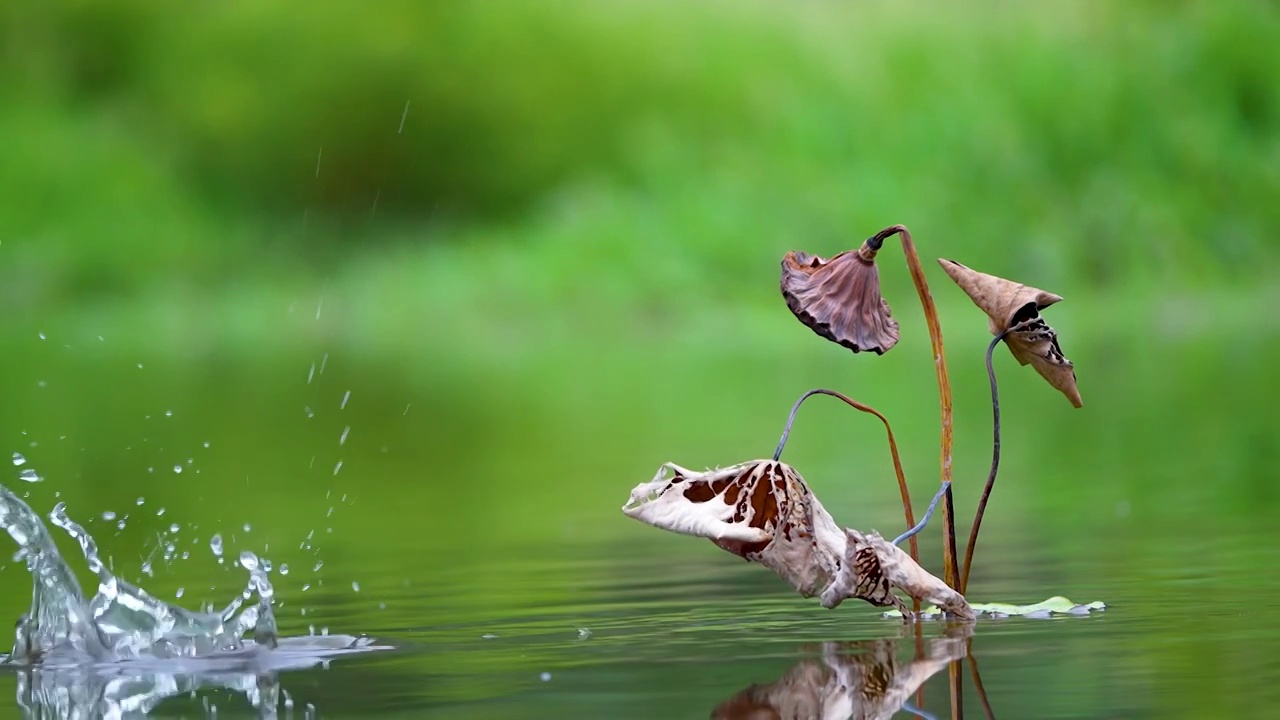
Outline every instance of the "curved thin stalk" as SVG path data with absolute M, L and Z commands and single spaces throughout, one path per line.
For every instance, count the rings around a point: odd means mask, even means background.
M 899 235 L 908 269 L 919 296 L 929 333 L 937 378 L 941 411 L 941 483 L 945 488 L 943 508 L 944 535 L 944 580 L 952 588 L 959 589 L 959 569 L 956 544 L 953 497 L 951 489 L 953 432 L 952 423 L 952 397 L 947 370 L 941 328 L 935 304 L 930 293 L 920 260 L 909 232 L 905 226 L 898 224 L 886 228 L 867 240 L 866 244 L 873 250 L 879 250 L 885 240 L 894 235 Z
M 787 441 L 799 407 L 809 397 L 819 394 L 835 397 L 856 409 L 873 415 L 880 419 L 886 430 L 894 467 L 900 491 L 907 527 L 911 528 L 916 525 L 909 493 L 894 434 L 886 417 L 875 409 L 836 391 L 825 389 L 814 389 L 803 394 L 793 405 L 783 432 L 773 456 L 775 462 L 779 459 Z M 918 548 L 914 534 L 910 539 L 910 556 L 918 562 Z
M 995 717 L 979 673 L 977 661 L 972 652 L 972 639 L 968 639 L 967 656 L 973 681 L 986 717 L 989 720 L 995 720 Z
M 987 348 L 985 358 L 991 393 L 993 413 L 993 455 L 988 477 L 978 504 L 966 547 L 964 562 L 958 591 L 963 595 L 966 591 L 975 549 L 983 516 L 996 479 L 1001 455 L 1001 416 L 997 381 L 993 366 L 993 352 L 995 348 L 1013 328 L 1002 332 L 992 340 Z
M 950 489 L 950 483 L 942 485 L 931 501 L 922 519 L 915 525 L 894 539 L 892 545 L 899 545 L 905 539 L 912 538 L 924 529 L 927 524 L 932 517 L 940 499 L 946 491 Z

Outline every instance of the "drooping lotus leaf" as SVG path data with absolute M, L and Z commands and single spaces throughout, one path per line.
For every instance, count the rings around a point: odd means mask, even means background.
M 877 606 L 907 610 L 905 603 L 891 591 L 895 587 L 917 600 L 939 603 L 958 618 L 973 618 L 964 598 L 916 563 L 909 555 L 875 533 L 841 530 L 794 468 L 777 460 L 756 460 L 721 469 L 695 472 L 671 463 L 664 464 L 652 480 L 635 487 L 622 511 L 628 516 L 664 530 L 707 538 L 724 550 L 769 568 L 804 597 L 820 596 L 823 606 L 834 609 L 846 598 L 858 598 Z
M 939 264 L 976 305 L 987 314 L 992 335 L 1005 333 L 1004 342 L 1021 365 L 1030 364 L 1048 382 L 1067 397 L 1075 408 L 1083 406 L 1073 365 L 1061 349 L 1056 331 L 1040 316 L 1039 312 L 1063 299 L 1058 295 L 975 270 L 953 260 L 939 259 Z
M 829 260 L 803 252 L 789 251 L 782 260 L 781 290 L 788 307 L 799 320 L 818 334 L 855 352 L 871 351 L 879 355 L 891 349 L 899 340 L 899 324 L 891 316 L 890 307 L 881 295 L 878 270 L 874 262 L 876 250 L 864 243 L 861 248 L 838 254 Z

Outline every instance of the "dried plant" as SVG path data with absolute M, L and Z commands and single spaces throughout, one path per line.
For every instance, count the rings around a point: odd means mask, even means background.
M 783 256 L 781 289 L 789 307 L 799 320 L 821 335 L 857 352 L 869 349 L 881 355 L 898 341 L 898 324 L 891 319 L 888 303 L 880 296 L 878 274 L 873 262 L 886 240 L 896 235 L 900 238 L 906 263 L 921 303 L 929 333 L 937 378 L 941 411 L 941 491 L 943 495 L 944 575 L 949 586 L 958 587 L 959 576 L 951 485 L 952 471 L 952 400 L 940 323 L 922 266 L 909 232 L 904 225 L 893 225 L 868 238 L 858 250 L 842 253 L 827 261 L 810 254 L 792 251 Z
M 1072 364 L 1061 351 L 1056 332 L 1040 317 L 1040 311 L 1063 299 L 1055 294 L 976 271 L 950 259 L 938 261 L 947 273 L 987 315 L 994 339 L 987 349 L 986 361 L 993 403 L 993 458 L 966 548 L 963 571 L 958 563 L 952 488 L 952 399 L 939 318 L 914 244 L 905 226 L 895 225 L 876 233 L 859 247 L 828 259 L 793 250 L 782 258 L 781 290 L 791 312 L 815 333 L 855 352 L 885 353 L 897 343 L 900 329 L 881 293 L 876 259 L 885 241 L 897 234 L 928 325 L 941 408 L 941 485 L 920 522 L 916 522 L 893 431 L 883 414 L 838 392 L 823 389 L 808 391 L 794 404 L 773 457 L 700 473 L 667 462 L 650 482 L 636 486 L 623 510 L 627 515 L 659 528 L 709 539 L 724 550 L 771 569 L 805 597 L 819 596 L 824 607 L 834 608 L 847 598 L 858 598 L 908 618 L 920 617 L 920 602 L 933 602 L 935 613 L 970 621 L 977 615 L 964 596 L 981 523 L 998 470 L 1001 452 L 999 395 L 992 360 L 993 348 L 1003 340 L 1020 364 L 1029 364 L 1078 408 L 1082 405 Z M 801 403 L 815 394 L 829 395 L 881 419 L 886 429 L 908 529 L 889 543 L 879 533 L 840 528 L 795 469 L 780 459 Z M 916 537 L 942 502 L 944 582 L 920 567 Z M 958 665 L 950 672 L 953 706 L 959 706 Z M 915 612 L 909 611 L 894 590 L 913 598 Z M 910 539 L 909 553 L 897 546 Z
M 1043 378 L 1065 395 L 1076 408 L 1083 406 L 1072 362 L 1065 357 L 1059 345 L 1057 334 L 1039 315 L 1040 311 L 1062 300 L 1060 296 L 999 277 L 976 271 L 953 260 L 940 259 L 939 264 L 956 283 L 988 316 L 991 335 L 1002 336 L 1014 357 L 1023 365 L 1031 364 Z
M 1001 448 L 1000 409 L 998 389 L 992 358 L 995 346 L 1003 341 L 1020 364 L 1033 366 L 1040 375 L 1067 397 L 1074 407 L 1082 406 L 1073 364 L 1062 352 L 1056 333 L 1039 314 L 1042 310 L 1062 300 L 1058 295 L 992 275 L 976 271 L 953 260 L 940 259 L 939 264 L 956 283 L 988 317 L 990 331 L 995 337 L 987 348 L 986 365 L 992 397 L 993 421 L 993 447 L 991 467 L 978 504 L 966 547 L 959 588 L 962 593 L 966 590 L 982 521 L 998 472 Z
M 794 468 L 775 459 L 749 461 L 722 469 L 695 472 L 669 462 L 661 466 L 653 479 L 634 488 L 622 512 L 644 523 L 674 532 L 708 538 L 719 547 L 749 561 L 764 565 L 792 586 L 803 598 L 819 596 L 824 607 L 834 608 L 847 598 L 857 598 L 879 607 L 896 607 L 907 619 L 914 615 L 891 590 L 899 589 L 916 601 L 937 603 L 962 620 L 974 617 L 963 598 L 917 564 L 909 555 L 874 533 L 864 534 L 851 530 L 842 531 Z M 923 522 L 897 539 L 898 543 L 924 526 Z

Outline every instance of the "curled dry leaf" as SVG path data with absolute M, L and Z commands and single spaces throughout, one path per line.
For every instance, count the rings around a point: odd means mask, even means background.
M 652 481 L 635 487 L 622 512 L 644 523 L 674 532 L 707 538 L 723 549 L 772 570 L 805 597 L 820 596 L 824 607 L 834 608 L 847 598 L 858 598 L 879 607 L 894 607 L 905 614 L 909 612 L 903 601 L 891 592 L 896 587 L 917 600 L 936 603 L 961 618 L 973 618 L 964 598 L 915 563 L 908 554 L 875 534 L 841 530 L 794 468 L 776 460 L 756 460 L 721 469 L 697 472 L 669 463 L 662 465 Z
M 966 642 L 963 638 L 946 637 L 929 640 L 922 656 L 906 663 L 897 660 L 898 643 L 893 639 L 845 643 L 823 642 L 820 658 L 804 660 L 796 664 L 773 684 L 749 686 L 716 707 L 710 715 L 714 720 L 743 720 L 765 718 L 796 720 L 815 718 L 862 718 L 876 720 L 892 718 L 907 705 L 910 698 L 929 678 L 966 655 Z
M 971 620 L 977 617 L 964 596 L 924 569 L 904 551 L 875 532 L 862 533 L 853 529 L 847 529 L 848 547 L 852 554 L 871 550 L 879 562 L 881 572 L 888 583 L 913 598 L 925 602 L 932 602 L 956 619 Z
M 881 295 L 877 268 L 874 262 L 876 251 L 867 243 L 860 248 L 842 253 L 828 260 L 802 252 L 790 251 L 782 259 L 781 290 L 789 308 L 798 319 L 819 335 L 857 352 L 866 351 L 882 354 L 894 346 L 899 338 L 899 325 L 891 316 L 890 307 Z
M 805 597 L 813 597 L 829 584 L 843 558 L 843 533 L 806 485 L 798 472 L 787 464 L 771 460 L 758 460 L 700 473 L 669 463 L 663 465 L 652 481 L 636 487 L 623 511 L 628 516 L 662 529 L 708 538 L 721 548 L 771 569 Z
M 1031 364 L 1042 377 L 1066 396 L 1075 407 L 1081 407 L 1082 403 L 1072 362 L 1064 356 L 1059 344 L 1057 334 L 1038 313 L 1063 299 L 1058 295 L 974 270 L 953 260 L 940 259 L 939 263 L 947 273 L 988 316 L 990 332 L 995 336 L 1005 332 L 1004 342 L 1021 365 Z

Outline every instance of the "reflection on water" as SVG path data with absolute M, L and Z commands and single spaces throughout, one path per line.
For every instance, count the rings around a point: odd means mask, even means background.
M 273 650 L 248 642 L 241 651 L 189 660 L 155 660 L 73 666 L 16 666 L 16 703 L 26 717 L 80 719 L 137 717 L 147 714 L 168 698 L 199 693 L 206 716 L 216 715 L 218 707 L 209 700 L 214 691 L 222 690 L 242 695 L 260 718 L 277 718 L 283 708 L 287 717 L 295 711 L 294 699 L 281 687 L 279 673 L 321 667 L 334 657 L 388 648 L 374 644 L 371 639 L 341 635 L 283 638 Z M 313 717 L 317 708 L 310 705 L 295 709 L 304 717 Z
M 752 685 L 715 707 L 710 716 L 715 720 L 800 720 L 810 718 L 884 720 L 903 710 L 928 719 L 932 715 L 908 701 L 930 677 L 966 656 L 967 631 L 956 636 L 932 639 L 917 646 L 913 659 L 903 662 L 898 661 L 899 641 L 891 639 L 843 643 L 835 642 L 822 643 L 819 658 L 799 661 L 775 682 L 765 685 Z

